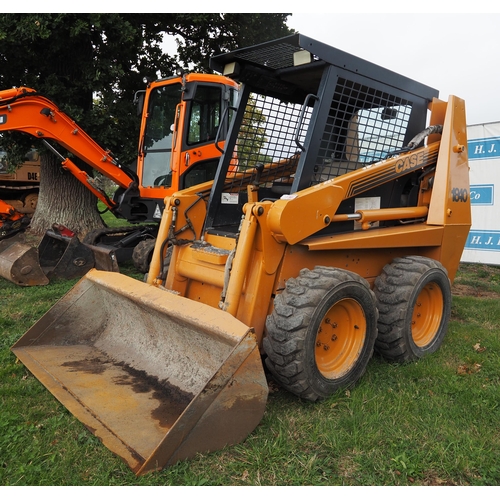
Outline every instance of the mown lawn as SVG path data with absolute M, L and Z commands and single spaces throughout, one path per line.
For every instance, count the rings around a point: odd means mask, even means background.
M 462 264 L 454 288 L 452 319 L 444 343 L 437 353 L 416 363 L 401 366 L 390 364 L 377 357 L 372 358 L 364 377 L 355 388 L 315 404 L 303 402 L 272 383 L 266 412 L 259 426 L 243 443 L 215 453 L 201 455 L 157 473 L 138 478 L 51 395 L 10 352 L 11 345 L 76 282 L 59 282 L 43 287 L 20 288 L 0 278 L 2 313 L 0 320 L 0 485 L 500 485 L 500 268 Z

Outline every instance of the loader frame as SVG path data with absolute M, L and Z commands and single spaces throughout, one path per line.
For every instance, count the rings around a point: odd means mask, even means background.
M 148 279 L 151 284 L 162 284 L 182 295 L 229 311 L 244 323 L 255 327 L 259 340 L 265 335 L 264 322 L 274 307 L 271 299 L 283 290 L 288 279 L 298 276 L 301 269 L 320 265 L 351 270 L 372 284 L 390 260 L 407 255 L 423 255 L 443 263 L 453 281 L 470 224 L 470 211 L 464 102 L 453 97 L 448 104 L 437 99 L 438 91 L 298 34 L 287 38 L 212 58 L 212 68 L 244 80 L 238 106 L 213 185 L 176 193 L 168 203 L 175 214 L 162 220 L 159 238 L 174 244 L 168 276 L 161 265 L 164 257 L 159 248 L 153 258 Z M 249 133 L 248 126 L 252 116 L 264 116 L 260 133 Z M 440 141 L 441 136 L 454 142 L 454 155 L 447 154 L 451 144 Z M 356 141 L 352 139 L 352 118 L 357 115 Z M 420 142 L 407 147 L 415 136 Z M 465 193 L 462 197 L 452 196 L 453 192 Z

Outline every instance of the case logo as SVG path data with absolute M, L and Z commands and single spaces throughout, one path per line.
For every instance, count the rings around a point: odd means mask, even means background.
M 423 165 L 427 162 L 427 151 L 422 151 L 417 153 L 406 156 L 398 160 L 395 165 L 394 168 L 397 173 L 400 173 L 417 167 Z

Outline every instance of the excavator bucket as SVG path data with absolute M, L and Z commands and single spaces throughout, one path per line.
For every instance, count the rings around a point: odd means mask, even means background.
M 162 468 L 201 452 L 214 451 L 242 441 L 260 422 L 266 405 L 268 389 L 254 331 L 226 312 L 116 273 L 92 270 L 83 278 L 12 347 L 13 353 L 50 391 L 53 395 L 111 450 L 124 459 L 137 475 Z
M 0 276 L 20 286 L 26 286 L 45 285 L 49 283 L 49 280 L 42 269 L 39 262 L 39 256 L 37 248 L 31 246 L 24 242 L 24 236 L 21 232 L 13 236 L 0 241 Z
M 106 259 L 101 257 L 101 252 L 91 246 L 83 244 L 72 232 L 70 236 L 61 234 L 52 230 L 47 230 L 45 234 L 37 248 L 31 246 L 24 241 L 24 235 L 20 234 L 0 241 L 0 276 L 20 286 L 46 285 L 53 279 L 71 279 L 81 277 L 94 267 L 106 270 L 114 271 L 118 270 L 117 263 L 113 266 L 106 265 L 110 260 L 110 256 L 106 254 Z M 106 264 L 102 263 L 106 260 Z
M 38 252 L 40 265 L 49 280 L 58 279 L 71 279 L 81 277 L 94 267 L 95 263 L 94 255 L 92 249 L 80 242 L 77 236 L 73 233 L 67 236 L 51 230 L 47 230 L 38 247 Z

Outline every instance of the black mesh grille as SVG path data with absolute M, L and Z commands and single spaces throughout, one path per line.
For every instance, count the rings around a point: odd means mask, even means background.
M 293 54 L 301 49 L 295 45 L 292 45 L 288 43 L 280 43 L 266 47 L 259 47 L 254 50 L 243 51 L 238 54 L 239 58 L 246 60 L 255 64 L 274 69 L 281 69 L 291 67 L 293 66 Z
M 312 182 L 317 183 L 381 160 L 391 152 L 402 148 L 411 113 L 412 103 L 408 101 L 345 79 L 339 79 L 336 88 L 323 134 L 319 154 L 317 160 L 317 173 Z
M 284 102 L 271 97 L 253 94 L 248 102 L 243 122 L 238 134 L 236 154 L 232 158 L 229 170 L 227 187 L 231 191 L 239 191 L 251 180 L 255 180 L 257 173 L 255 169 L 260 165 L 264 167 L 260 176 L 260 183 L 265 184 L 286 177 L 290 178 L 290 174 L 295 171 L 299 158 L 300 148 L 296 142 L 296 135 L 302 105 Z M 306 108 L 298 136 L 298 142 L 303 144 L 310 118 L 311 108 Z
M 412 107 L 412 102 L 345 79 L 339 78 L 321 139 L 319 151 L 315 163 L 315 172 L 308 184 L 316 184 L 384 159 L 389 154 L 403 147 Z M 247 184 L 250 176 L 255 181 L 255 167 L 259 164 L 266 165 L 260 179 L 261 185 L 288 176 L 295 171 L 309 124 L 312 108 L 306 107 L 296 142 L 296 132 L 302 105 L 285 102 L 275 98 L 254 94 L 248 102 L 243 123 L 238 136 L 237 151 L 232 160 L 229 178 L 232 191 L 237 191 Z

